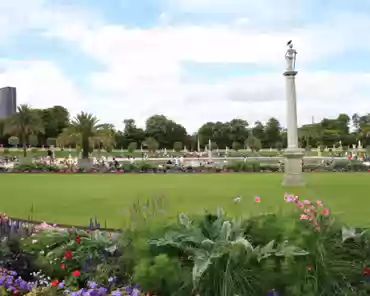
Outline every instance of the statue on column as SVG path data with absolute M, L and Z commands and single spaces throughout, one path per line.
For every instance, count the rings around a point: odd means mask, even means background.
M 291 70 L 291 71 L 295 69 L 296 58 L 297 52 L 293 47 L 293 44 L 291 39 L 287 44 L 288 48 L 286 52 L 285 57 L 287 64 L 287 70 Z

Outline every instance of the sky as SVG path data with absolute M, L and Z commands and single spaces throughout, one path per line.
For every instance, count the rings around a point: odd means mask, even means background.
M 284 77 L 286 42 L 291 38 L 298 53 L 296 65 L 298 72 L 296 79 L 298 118 L 300 125 L 320 120 L 324 117 L 334 117 L 341 112 L 349 114 L 370 112 L 370 40 L 367 35 L 370 28 L 370 0 L 349 1 L 345 0 L 186 0 L 14 0 L 0 2 L 0 86 L 15 86 L 17 90 L 19 104 L 28 104 L 35 108 L 45 108 L 57 105 L 66 106 L 73 116 L 81 111 L 92 113 L 105 123 L 112 123 L 122 129 L 124 119 L 134 118 L 139 126 L 144 126 L 146 118 L 155 114 L 162 114 L 184 125 L 192 133 L 207 121 L 226 121 L 236 118 L 246 119 L 251 125 L 257 120 L 265 121 L 274 116 L 285 124 L 286 110 Z

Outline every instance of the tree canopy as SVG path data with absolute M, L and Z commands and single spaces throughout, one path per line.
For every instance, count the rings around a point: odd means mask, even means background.
M 280 149 L 286 147 L 287 135 L 286 130 L 274 116 L 265 122 L 260 121 L 250 124 L 247 119 L 235 118 L 225 122 L 206 122 L 194 133 L 190 134 L 183 125 L 161 114 L 155 114 L 147 119 L 144 127 L 138 127 L 133 118 L 122 119 L 124 126 L 123 130 L 117 130 L 113 125 L 99 122 L 98 117 L 83 112 L 71 119 L 68 110 L 60 105 L 45 109 L 35 109 L 22 104 L 15 115 L 5 120 L 0 120 L 0 144 L 10 146 L 8 139 L 12 137 L 17 137 L 21 146 L 25 149 L 27 145 L 39 146 L 44 145 L 62 145 L 66 147 L 81 147 L 85 157 L 90 149 L 123 149 L 146 146 L 153 148 L 179 149 L 181 147 L 186 147 L 190 150 L 197 150 L 198 143 L 203 150 L 211 139 L 212 146 L 222 149 L 226 148 L 241 149 L 248 146 L 254 149 L 267 148 L 273 148 Z M 361 141 L 364 147 L 370 146 L 370 114 L 356 114 L 351 115 L 345 114 L 340 114 L 335 118 L 324 118 L 322 121 L 301 126 L 298 131 L 300 147 L 304 148 L 324 146 L 350 146 Z

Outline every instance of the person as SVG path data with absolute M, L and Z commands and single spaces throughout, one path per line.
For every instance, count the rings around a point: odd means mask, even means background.
M 115 168 L 118 169 L 119 167 L 119 162 L 115 159 L 117 158 L 113 157 L 113 163 Z

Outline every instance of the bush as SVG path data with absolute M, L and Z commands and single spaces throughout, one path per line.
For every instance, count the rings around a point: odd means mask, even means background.
M 16 172 L 59 172 L 61 169 L 56 165 L 52 165 L 44 163 L 38 163 L 40 162 L 36 163 L 18 164 L 17 163 L 14 167 L 13 171 Z
M 131 142 L 130 144 L 129 142 L 128 148 L 128 152 L 131 153 L 135 152 L 135 151 L 137 148 L 137 143 L 135 142 Z
M 260 172 L 261 170 L 260 163 L 258 162 L 252 162 L 236 161 L 238 162 L 234 162 L 227 165 L 226 168 L 228 171 L 241 172 Z

